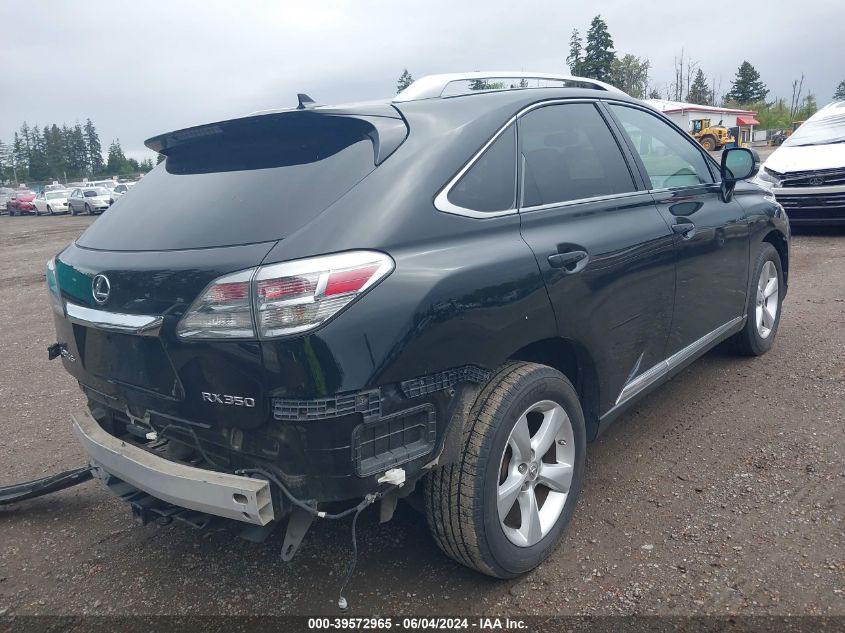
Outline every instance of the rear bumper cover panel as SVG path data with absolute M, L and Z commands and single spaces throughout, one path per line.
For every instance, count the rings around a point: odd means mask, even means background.
M 181 507 L 257 525 L 265 525 L 275 518 L 269 481 L 206 470 L 169 461 L 122 441 L 103 430 L 91 414 L 83 412 L 72 416 L 74 432 L 94 464 L 110 474 L 155 497 Z

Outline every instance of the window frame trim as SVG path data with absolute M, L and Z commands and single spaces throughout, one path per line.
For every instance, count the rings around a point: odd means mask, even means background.
M 457 172 L 436 194 L 433 202 L 436 209 L 441 212 L 476 219 L 487 219 L 568 206 L 630 197 L 653 192 L 646 188 L 646 182 L 643 178 L 642 170 L 628 143 L 627 137 L 618 130 L 618 122 L 603 105 L 609 103 L 630 104 L 626 101 L 596 97 L 590 98 L 578 97 L 549 99 L 528 104 L 507 120 L 493 135 Z M 584 103 L 593 104 L 616 143 L 629 171 L 636 189 L 631 192 L 612 194 L 525 207 L 520 206 L 521 201 L 523 168 L 521 163 L 518 120 L 533 110 L 546 106 L 572 104 Z M 465 208 L 450 202 L 447 197 L 451 190 L 463 176 L 483 155 L 486 151 L 512 124 L 516 125 L 515 162 L 515 198 L 513 208 L 494 212 L 486 212 Z

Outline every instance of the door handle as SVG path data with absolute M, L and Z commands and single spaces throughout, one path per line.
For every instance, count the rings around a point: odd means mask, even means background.
M 578 272 L 586 266 L 588 259 L 588 252 L 581 250 L 575 250 L 562 253 L 553 254 L 548 256 L 549 264 L 554 268 L 561 268 L 567 274 Z
M 678 222 L 672 225 L 672 229 L 676 234 L 680 234 L 683 239 L 689 239 L 694 236 L 696 231 L 696 227 L 694 223 L 690 222 Z

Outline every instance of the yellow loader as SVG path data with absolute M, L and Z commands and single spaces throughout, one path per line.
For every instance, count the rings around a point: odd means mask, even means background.
M 729 133 L 728 129 L 720 125 L 710 126 L 710 119 L 698 119 L 691 121 L 692 128 L 690 134 L 708 151 L 713 151 L 720 150 L 726 144 L 735 142 L 735 138 Z

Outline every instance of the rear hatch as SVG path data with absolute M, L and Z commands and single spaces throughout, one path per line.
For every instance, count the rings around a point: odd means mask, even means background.
M 177 323 L 197 296 L 217 277 L 256 266 L 278 242 L 302 228 L 374 170 L 404 139 L 408 131 L 402 119 L 391 106 L 371 106 L 357 113 L 346 108 L 275 112 L 181 130 L 150 139 L 146 144 L 168 158 L 133 188 L 132 195 L 119 198 L 76 242 L 58 256 L 55 266 L 63 301 L 82 308 L 56 316 L 59 342 L 67 345 L 72 359 L 65 356 L 64 363 L 93 399 L 141 418 L 149 412 L 202 424 L 255 427 L 269 415 L 259 341 L 182 341 L 175 333 Z M 141 333 L 116 332 L 95 322 L 112 320 L 114 314 L 131 323 L 133 316 L 161 318 L 161 326 Z M 229 395 L 239 409 L 220 404 Z M 105 276 L 109 288 L 103 301 L 103 283 L 98 276 Z M 96 282 L 101 295 L 94 299 Z

